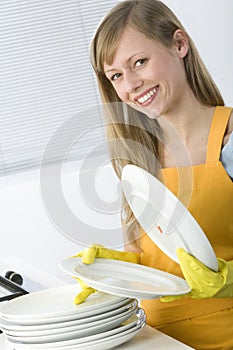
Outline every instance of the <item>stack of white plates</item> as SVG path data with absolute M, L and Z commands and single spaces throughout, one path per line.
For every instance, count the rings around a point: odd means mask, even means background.
M 84 349 L 99 350 L 109 349 L 119 345 L 133 338 L 142 328 L 145 324 L 145 315 L 143 310 L 139 308 L 136 300 L 131 298 L 123 297 L 97 291 L 93 294 L 83 303 L 79 305 L 74 305 L 74 298 L 80 292 L 80 288 L 78 284 L 56 287 L 18 297 L 3 304 L 0 309 L 0 326 L 4 333 L 11 347 L 16 350 L 20 349 L 27 350 L 55 349 L 59 350 Z

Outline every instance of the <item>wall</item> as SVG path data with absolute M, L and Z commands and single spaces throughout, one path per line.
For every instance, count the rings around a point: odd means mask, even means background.
M 215 0 L 163 0 L 176 14 L 190 34 L 196 45 L 206 66 L 212 75 L 224 98 L 226 104 L 232 107 L 233 103 L 232 85 L 233 77 L 233 66 L 231 57 L 233 53 L 232 40 L 232 24 L 233 2 L 230 0 L 223 0 L 221 1 Z

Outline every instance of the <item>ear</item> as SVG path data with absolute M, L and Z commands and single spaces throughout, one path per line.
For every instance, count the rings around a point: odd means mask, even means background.
M 184 58 L 188 53 L 189 49 L 189 44 L 187 36 L 181 29 L 177 29 L 174 33 L 173 37 L 174 45 L 180 58 Z

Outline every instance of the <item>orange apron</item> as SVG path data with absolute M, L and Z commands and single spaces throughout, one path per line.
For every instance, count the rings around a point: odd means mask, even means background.
M 212 245 L 217 256 L 227 260 L 233 260 L 233 183 L 219 160 L 224 135 L 231 111 L 228 107 L 216 107 L 210 129 L 207 149 L 206 164 L 197 165 L 192 167 L 170 168 L 162 169 L 163 180 L 168 188 L 185 203 L 189 197 L 188 209 L 203 229 Z M 202 350 L 208 349 L 233 350 L 233 298 L 225 298 L 193 299 L 186 297 L 182 299 L 167 303 L 163 303 L 159 300 L 142 300 L 141 305 L 146 311 L 148 324 L 194 348 Z M 140 240 L 142 250 L 141 257 L 141 264 L 159 269 L 183 277 L 179 265 L 164 254 L 151 240 L 147 235 L 143 234 Z M 183 181 L 183 188 L 179 180 L 186 176 L 190 178 L 191 173 L 191 190 L 189 181 Z

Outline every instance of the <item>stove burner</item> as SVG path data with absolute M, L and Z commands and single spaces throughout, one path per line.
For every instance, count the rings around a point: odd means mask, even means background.
M 15 283 L 21 286 L 23 283 L 23 277 L 19 274 L 13 271 L 7 271 L 5 275 L 5 279 L 6 278 Z

